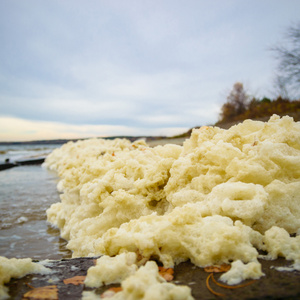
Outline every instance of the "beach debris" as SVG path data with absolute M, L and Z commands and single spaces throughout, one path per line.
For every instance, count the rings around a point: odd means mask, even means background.
M 38 287 L 24 294 L 23 297 L 24 300 L 42 300 L 46 299 L 53 300 L 58 300 L 58 290 L 56 285 L 49 285 L 51 286 Z
M 226 272 L 230 270 L 231 266 L 230 264 L 223 264 L 221 265 L 216 265 L 208 266 L 204 268 L 204 271 L 210 273 L 217 273 Z
M 159 267 L 159 272 L 160 276 L 164 278 L 167 281 L 172 281 L 174 277 L 173 275 L 174 273 L 174 269 L 172 268 L 166 268 L 159 266 L 158 269 Z
M 206 286 L 209 291 L 213 294 L 217 296 L 224 297 L 225 295 L 221 293 L 215 292 L 211 287 L 209 283 L 210 277 L 213 277 L 213 273 L 210 273 L 207 278 L 206 281 Z
M 84 279 L 85 281 L 86 276 L 73 276 L 75 277 L 68 278 L 63 280 L 64 284 L 70 284 L 77 285 L 84 284 Z
M 233 289 L 242 288 L 254 283 L 256 281 L 254 280 L 250 281 L 243 284 L 237 285 L 231 286 L 233 285 L 226 285 L 218 282 L 214 277 L 214 273 L 221 273 L 229 271 L 231 267 L 232 266 L 227 264 L 223 264 L 219 266 L 209 266 L 204 268 L 204 271 L 210 273 L 207 277 L 206 282 L 206 286 L 211 293 L 215 295 L 220 297 L 224 297 L 225 295 L 221 293 L 214 291 L 210 285 L 209 280 L 210 282 L 210 277 L 214 283 L 220 287 L 227 289 Z

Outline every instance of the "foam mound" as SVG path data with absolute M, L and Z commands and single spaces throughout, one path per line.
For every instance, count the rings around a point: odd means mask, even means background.
M 52 205 L 47 211 L 48 221 L 60 229 L 62 237 L 68 241 L 68 248 L 72 250 L 74 257 L 100 255 L 115 256 L 125 252 L 133 252 L 145 261 L 155 258 L 162 262 L 166 268 L 190 259 L 197 266 L 204 267 L 209 265 L 233 262 L 239 262 L 234 265 L 252 266 L 246 278 L 256 278 L 262 274 L 258 266 L 259 249 L 267 252 L 267 259 L 282 256 L 293 261 L 296 268 L 300 263 L 300 236 L 295 235 L 300 227 L 300 124 L 289 117 L 280 117 L 273 115 L 268 122 L 263 122 L 247 120 L 226 130 L 215 127 L 203 127 L 193 130 L 191 137 L 184 142 L 183 146 L 169 144 L 152 148 L 142 141 L 133 142 L 123 139 L 108 140 L 94 139 L 68 143 L 53 151 L 47 158 L 45 164 L 48 168 L 56 170 L 60 178 L 58 188 L 61 192 L 61 202 Z

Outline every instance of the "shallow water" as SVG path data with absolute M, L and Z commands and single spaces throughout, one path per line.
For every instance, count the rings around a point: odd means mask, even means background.
M 29 158 L 40 157 L 44 157 L 48 155 L 52 150 L 60 146 L 61 145 L 53 144 L 31 144 L 27 145 L 21 144 L 9 144 L 5 145 L 0 145 L 0 163 L 4 163 L 5 160 L 8 159 L 12 162 L 16 161 L 16 160 Z
M 67 242 L 59 237 L 59 230 L 52 227 L 46 220 L 46 211 L 51 204 L 59 201 L 59 194 L 56 188 L 58 178 L 55 173 L 48 170 L 37 164 L 32 166 L 19 166 L 6 170 L 0 172 L 0 256 L 21 258 L 28 257 L 35 259 L 58 259 L 71 257 L 71 252 L 65 248 Z

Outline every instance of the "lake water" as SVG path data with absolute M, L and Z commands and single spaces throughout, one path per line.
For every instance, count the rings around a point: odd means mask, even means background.
M 53 144 L 32 144 L 28 145 L 22 144 L 8 144 L 6 145 L 0 145 L 0 163 L 3 163 L 7 158 L 11 160 L 9 161 L 14 161 L 22 159 L 39 157 L 43 157 L 47 155 L 54 149 L 60 146 L 61 145 Z
M 52 227 L 46 220 L 46 211 L 51 204 L 59 201 L 59 194 L 56 188 L 58 178 L 55 173 L 48 170 L 39 165 L 33 165 L 29 166 L 18 166 L 6 170 L 0 171 L 0 256 L 21 258 L 30 257 L 34 259 L 58 259 L 71 257 L 71 252 L 66 249 L 66 241 L 60 238 L 58 229 Z M 52 151 L 58 145 L 18 145 L 8 146 L 0 146 L 0 163 L 8 158 L 12 161 L 25 158 L 46 155 Z

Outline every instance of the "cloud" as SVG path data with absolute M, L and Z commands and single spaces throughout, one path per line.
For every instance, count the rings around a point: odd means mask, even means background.
M 85 124 L 81 125 L 71 124 L 67 124 L 58 122 L 32 121 L 11 117 L 0 117 L 0 141 L 23 141 L 61 139 L 71 139 L 113 136 L 131 136 L 164 135 L 171 136 L 182 133 L 189 129 L 185 127 L 177 127 L 153 129 L 114 125 L 93 125 Z
M 273 59 L 266 49 L 279 40 L 283 29 L 298 16 L 299 1 L 272 0 L 246 2 L 233 0 L 225 1 L 168 0 L 164 1 L 144 0 L 113 1 L 91 0 L 88 4 L 80 0 L 26 1 L 14 0 L 0 3 L 0 103 L 2 116 L 38 122 L 45 121 L 73 126 L 77 125 L 112 126 L 122 131 L 125 127 L 135 133 L 136 127 L 151 132 L 173 128 L 188 128 L 198 125 L 212 124 L 217 121 L 220 107 L 226 99 L 225 90 L 229 90 L 236 81 L 243 81 L 261 96 L 268 96 L 272 89 Z
M 10 141 L 14 140 L 23 141 L 43 139 L 54 139 L 77 138 L 81 138 L 101 136 L 123 134 L 125 135 L 132 132 L 132 128 L 128 128 L 125 126 L 94 125 L 76 125 L 53 122 L 31 121 L 10 117 L 0 117 L 0 140 L 5 141 Z
M 8 115 L 19 115 L 27 119 L 54 121 L 62 121 L 72 124 L 94 124 L 127 125 L 156 128 L 162 126 L 193 126 L 192 121 L 204 124 L 208 121 L 212 123 L 215 116 L 210 114 L 208 118 L 207 112 L 211 112 L 205 99 L 201 100 L 206 95 L 202 90 L 203 82 L 195 76 L 191 77 L 183 72 L 177 71 L 160 72 L 148 74 L 142 73 L 140 74 L 115 66 L 110 68 L 115 73 L 104 82 L 88 82 L 85 77 L 79 79 L 83 85 L 88 85 L 88 89 L 72 90 L 55 85 L 51 86 L 40 82 L 26 80 L 18 82 L 18 86 L 28 91 L 28 95 L 21 94 L 17 97 L 5 96 L 0 96 L 3 110 Z M 188 112 L 192 110 L 197 111 L 203 108 L 204 103 L 206 113 L 192 117 Z M 190 120 L 185 124 L 179 120 Z M 202 121 L 198 119 L 202 116 L 206 116 Z M 89 73 L 82 68 L 84 74 Z M 151 119 L 156 121 L 151 123 Z

